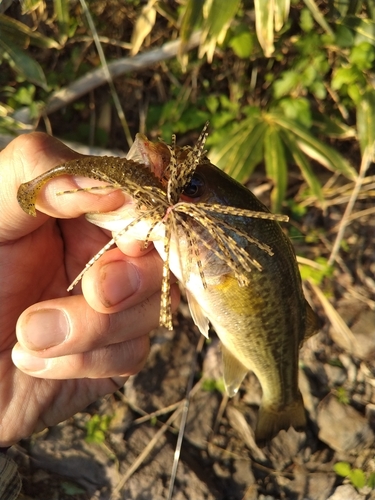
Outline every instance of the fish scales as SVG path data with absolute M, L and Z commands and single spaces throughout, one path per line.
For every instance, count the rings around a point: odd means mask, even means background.
M 317 319 L 303 294 L 301 280 L 292 244 L 277 221 L 286 217 L 274 215 L 247 189 L 210 163 L 203 150 L 206 133 L 205 128 L 194 148 L 169 146 L 161 142 L 153 143 L 139 133 L 126 159 L 91 157 L 68 162 L 19 187 L 18 199 L 24 211 L 34 215 L 37 195 L 44 184 L 57 175 L 79 175 L 109 181 L 116 188 L 121 188 L 137 200 L 140 219 L 144 213 L 149 225 L 147 236 L 154 240 L 155 247 L 166 261 L 163 274 L 161 323 L 171 328 L 169 293 L 169 268 L 185 286 L 192 317 L 202 333 L 207 336 L 209 321 L 216 331 L 222 343 L 224 381 L 229 396 L 236 394 L 246 373 L 251 369 L 259 379 L 263 394 L 255 435 L 259 443 L 269 440 L 281 430 L 292 426 L 299 430 L 305 426 L 306 418 L 301 395 L 298 388 L 298 350 L 304 340 L 318 331 Z M 126 232 L 129 217 L 127 213 L 112 212 L 103 214 L 87 214 L 89 221 L 112 230 L 115 236 Z

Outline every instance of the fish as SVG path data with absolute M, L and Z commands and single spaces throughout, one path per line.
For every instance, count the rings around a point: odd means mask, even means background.
M 176 276 L 184 288 L 193 320 L 202 334 L 208 337 L 210 324 L 216 332 L 221 342 L 224 384 L 228 395 L 232 397 L 237 393 L 246 374 L 251 371 L 258 377 L 262 390 L 262 398 L 255 430 L 255 440 L 262 446 L 284 429 L 304 430 L 306 423 L 306 416 L 301 393 L 298 387 L 298 364 L 299 350 L 304 341 L 319 331 L 318 318 L 304 297 L 301 279 L 293 245 L 278 223 L 289 220 L 286 216 L 271 213 L 252 192 L 211 163 L 204 149 L 208 124 L 206 124 L 195 145 L 178 147 L 174 135 L 171 145 L 161 142 L 151 142 L 144 134 L 138 134 L 126 158 L 92 157 L 69 161 L 20 186 L 17 196 L 20 206 L 31 215 L 36 215 L 35 205 L 38 194 L 44 184 L 59 175 L 78 175 L 105 181 L 115 189 L 122 189 L 134 199 L 134 205 L 118 211 L 86 214 L 86 218 L 94 224 L 112 231 L 113 238 L 86 266 L 69 289 L 77 283 L 87 269 L 119 238 L 128 233 L 147 244 L 151 240 L 164 262 L 161 290 L 160 325 L 173 329 L 170 301 L 170 272 Z

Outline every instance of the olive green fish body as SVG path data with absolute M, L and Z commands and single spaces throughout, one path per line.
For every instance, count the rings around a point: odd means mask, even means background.
M 190 269 L 189 279 L 184 283 L 189 292 L 188 296 L 193 316 L 205 315 L 212 324 L 222 343 L 223 349 L 224 377 L 228 393 L 232 396 L 236 393 L 247 371 L 252 370 L 261 382 L 263 398 L 256 434 L 257 441 L 265 441 L 283 428 L 287 429 L 291 425 L 299 429 L 305 425 L 305 414 L 298 386 L 298 351 L 303 338 L 313 333 L 307 323 L 307 314 L 313 314 L 303 295 L 301 280 L 293 248 L 277 221 L 247 218 L 229 215 L 218 215 L 217 219 L 223 218 L 232 227 L 233 237 L 261 266 L 261 270 L 254 268 L 249 275 L 249 285 L 241 286 L 230 270 L 214 260 L 210 251 L 200 245 L 202 267 L 206 275 L 207 285 L 205 289 L 196 285 L 199 281 L 198 271 L 195 267 L 195 280 Z M 193 180 L 200 183 L 201 195 L 196 203 L 222 203 L 228 206 L 257 211 L 269 211 L 251 192 L 208 162 L 197 167 Z M 238 236 L 235 229 L 249 234 L 271 248 L 273 256 Z M 211 267 L 220 269 L 216 281 L 207 270 L 209 260 Z M 172 271 L 181 278 L 189 273 L 174 268 L 172 263 Z
M 35 204 L 39 192 L 45 183 L 60 175 L 83 176 L 106 181 L 115 188 L 120 188 L 135 199 L 135 222 L 142 220 L 147 225 L 144 238 L 155 240 L 155 247 L 168 264 L 163 269 L 161 309 L 161 323 L 171 329 L 169 293 L 169 268 L 177 276 L 186 288 L 190 308 L 194 320 L 203 334 L 207 335 L 210 321 L 222 342 L 224 379 L 229 396 L 235 395 L 247 371 L 252 370 L 259 380 L 264 393 L 255 434 L 258 441 L 270 439 L 281 430 L 292 426 L 298 429 L 305 425 L 305 414 L 298 386 L 298 349 L 304 339 L 317 331 L 316 319 L 303 294 L 300 276 L 293 248 L 277 221 L 286 218 L 270 214 L 267 208 L 248 190 L 211 164 L 204 154 L 205 128 L 194 148 L 174 148 L 161 143 L 152 143 L 139 133 L 127 158 L 87 157 L 67 162 L 20 186 L 18 193 L 18 200 L 22 208 L 31 215 L 36 215 Z M 133 222 L 124 227 L 124 221 L 129 219 L 129 213 L 88 214 L 91 222 L 115 231 L 114 235 L 122 234 Z M 163 236 L 153 237 L 154 228 L 160 229 Z

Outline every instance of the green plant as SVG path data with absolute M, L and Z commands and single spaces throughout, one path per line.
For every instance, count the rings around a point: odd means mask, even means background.
M 375 488 L 375 472 L 367 473 L 361 469 L 357 468 L 352 468 L 348 462 L 337 462 L 333 468 L 338 475 L 349 479 L 350 482 L 355 488 L 360 489 L 366 486 L 372 489 Z
M 208 392 L 212 392 L 217 391 L 223 394 L 225 393 L 225 387 L 223 378 L 218 379 L 206 378 L 202 381 L 201 390 Z
M 343 140 L 357 136 L 363 153 L 366 146 L 373 146 L 375 139 L 375 94 L 372 83 L 374 78 L 373 61 L 375 57 L 374 20 L 374 2 L 370 0 L 364 7 L 355 2 L 346 2 L 346 8 L 335 2 L 323 16 L 314 0 L 293 3 L 294 16 L 289 18 L 289 3 L 283 0 L 275 2 L 273 11 L 263 2 L 254 1 L 254 8 L 257 39 L 246 15 L 251 5 L 244 0 L 238 9 L 225 8 L 222 0 L 202 2 L 189 0 L 181 12 L 180 33 L 185 43 L 195 26 L 200 26 L 203 32 L 199 52 L 214 63 L 214 48 L 219 45 L 224 52 L 230 49 L 243 61 L 244 72 L 252 67 L 251 81 L 243 81 L 229 83 L 231 96 L 230 103 L 225 102 L 225 94 L 213 95 L 203 86 L 201 95 L 192 103 L 182 90 L 177 91 L 176 98 L 164 105 L 157 120 L 149 120 L 151 128 L 157 125 L 163 134 L 198 128 L 210 117 L 213 132 L 207 142 L 211 160 L 238 180 L 243 183 L 262 162 L 274 186 L 271 197 L 272 209 L 279 212 L 286 195 L 288 169 L 291 163 L 297 165 L 317 202 L 324 207 L 321 184 L 315 171 L 315 162 L 352 180 L 356 178 L 356 172 L 347 160 L 327 142 L 332 139 Z M 353 127 L 353 111 L 356 115 L 357 127 Z M 156 109 L 151 108 L 151 114 L 157 115 Z
M 349 404 L 350 400 L 348 392 L 345 388 L 341 386 L 336 389 L 336 395 L 338 400 L 341 404 L 345 405 Z
M 34 31 L 24 24 L 3 14 L 0 14 L 0 61 L 7 61 L 16 73 L 17 73 L 26 80 L 47 90 L 47 81 L 43 70 L 39 63 L 24 50 L 30 45 L 44 49 L 56 49 L 61 48 L 60 44 L 54 40 L 39 33 Z
M 324 279 L 324 278 L 332 276 L 334 270 L 332 266 L 328 265 L 328 260 L 323 257 L 317 257 L 312 264 L 315 266 L 304 264 L 300 264 L 299 267 L 302 279 L 305 280 L 309 280 L 316 285 L 321 285 Z
M 106 434 L 109 428 L 110 423 L 113 417 L 108 415 L 100 415 L 94 414 L 86 424 L 86 430 L 87 434 L 84 440 L 89 443 L 95 443 L 100 444 L 104 442 Z

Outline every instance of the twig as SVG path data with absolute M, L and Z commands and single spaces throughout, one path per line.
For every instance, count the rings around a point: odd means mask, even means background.
M 367 147 L 364 152 L 362 160 L 359 174 L 356 180 L 355 185 L 352 192 L 344 213 L 331 253 L 330 257 L 328 261 L 328 265 L 332 265 L 336 258 L 344 235 L 345 229 L 349 221 L 352 210 L 361 188 L 362 182 L 369 167 L 371 161 L 372 155 L 371 147 Z
M 181 450 L 182 444 L 188 413 L 191 395 L 192 395 L 192 391 L 195 373 L 195 368 L 197 361 L 197 356 L 201 351 L 203 347 L 205 339 L 204 335 L 200 335 L 195 354 L 192 363 L 191 371 L 187 387 L 182 413 L 179 432 L 177 440 L 172 469 L 170 482 L 168 496 L 168 500 L 172 500 L 174 486 Z
M 110 500 L 115 500 L 122 489 L 128 480 L 141 465 L 147 457 L 164 433 L 170 428 L 171 424 L 175 421 L 182 411 L 184 407 L 185 400 L 180 402 L 178 407 L 163 426 L 159 429 L 152 439 L 147 445 L 142 452 L 136 459 L 131 466 L 126 472 L 121 479 L 117 485 L 114 489 L 111 495 Z M 195 385 L 191 391 L 189 396 L 193 396 L 199 389 L 201 385 L 201 379 Z
M 111 74 L 109 70 L 108 66 L 96 28 L 90 12 L 88 8 L 85 0 L 80 0 L 81 6 L 89 25 L 101 63 L 103 70 L 105 78 L 110 88 L 114 104 L 127 140 L 130 149 L 133 143 L 133 142 L 127 121 L 123 110 L 120 101 L 118 94 L 115 88 Z
M 176 56 L 182 41 L 178 39 L 174 41 L 165 43 L 162 47 L 143 53 L 133 57 L 127 57 L 108 63 L 107 67 L 112 79 L 133 71 L 139 71 L 159 62 L 167 60 Z M 103 84 L 107 81 L 104 68 L 101 67 L 90 72 L 66 87 L 61 89 L 53 94 L 46 103 L 45 113 L 49 114 L 56 111 L 84 95 L 91 90 L 96 88 Z M 186 50 L 190 50 L 198 46 L 200 39 L 200 32 L 196 32 L 192 36 L 190 40 L 186 46 Z

